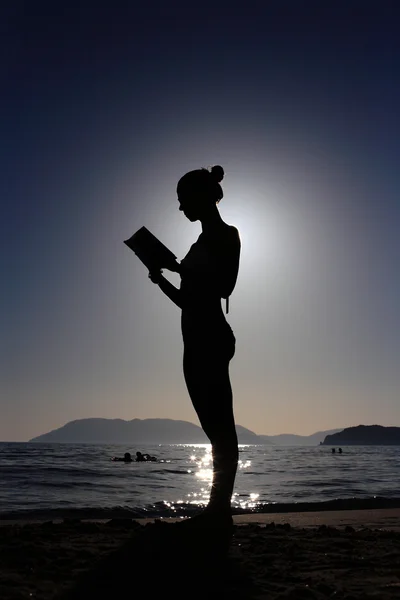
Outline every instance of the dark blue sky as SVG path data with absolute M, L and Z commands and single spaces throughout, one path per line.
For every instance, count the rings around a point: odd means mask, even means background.
M 400 425 L 399 390 L 400 287 L 398 273 L 400 254 L 399 152 L 400 148 L 399 23 L 397 2 L 382 1 L 202 3 L 13 2 L 2 8 L 1 185 L 2 374 L 0 439 L 26 439 L 77 417 L 98 416 L 130 418 L 160 416 L 196 420 L 182 381 L 179 315 L 148 281 L 142 267 L 121 242 L 145 223 L 182 258 L 198 233 L 176 210 L 175 182 L 188 170 L 217 163 L 225 167 L 223 217 L 240 228 L 243 242 L 242 269 L 229 318 L 238 336 L 238 352 L 232 367 L 238 422 L 260 433 L 305 432 L 366 421 Z

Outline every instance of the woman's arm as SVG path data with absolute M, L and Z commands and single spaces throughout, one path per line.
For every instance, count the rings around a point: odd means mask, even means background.
M 176 304 L 180 308 L 182 308 L 181 299 L 181 290 L 177 288 L 172 284 L 162 275 L 161 270 L 156 272 L 150 272 L 149 277 L 153 283 L 158 284 L 160 288 L 170 300 Z

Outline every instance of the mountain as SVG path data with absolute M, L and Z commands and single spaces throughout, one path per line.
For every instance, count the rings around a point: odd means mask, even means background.
M 102 443 L 141 444 L 145 443 L 156 444 L 183 443 L 207 443 L 208 440 L 200 427 L 190 422 L 170 419 L 134 419 L 130 421 L 119 419 L 89 418 L 71 421 L 59 428 L 29 440 L 33 442 L 43 442 Z M 256 434 L 252 431 L 238 424 L 236 428 L 238 435 L 239 443 L 246 444 L 264 444 L 306 446 L 316 446 L 324 440 L 328 434 L 335 433 L 342 429 L 336 429 L 320 432 L 307 436 L 303 436 L 292 434 L 285 434 L 269 436 Z
M 29 440 L 34 442 L 108 443 L 139 444 L 147 443 L 156 444 L 185 443 L 208 443 L 207 438 L 200 427 L 190 422 L 170 419 L 134 419 L 130 421 L 119 419 L 90 418 L 72 421 L 59 428 Z M 259 441 L 255 433 L 237 424 L 239 443 L 257 444 L 264 443 Z
M 268 441 L 260 441 L 260 436 L 256 434 L 250 430 L 240 425 L 236 425 L 236 429 L 239 443 L 246 444 L 272 444 Z
M 259 435 L 257 439 L 261 440 L 257 443 L 271 443 L 280 446 L 312 446 L 319 445 L 325 438 L 328 434 L 332 434 L 343 430 L 343 428 L 337 428 L 332 430 L 320 431 L 307 436 L 292 434 L 282 434 L 269 436 Z
M 323 443 L 325 445 L 400 445 L 400 427 L 386 427 L 378 425 L 365 426 L 365 424 L 353 427 L 346 428 L 342 431 L 331 435 L 327 435 Z

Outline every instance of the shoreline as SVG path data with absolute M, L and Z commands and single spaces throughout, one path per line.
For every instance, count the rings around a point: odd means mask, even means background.
M 137 508 L 133 509 L 121 507 L 100 508 L 96 507 L 76 508 L 68 508 L 11 510 L 0 513 L 0 526 L 5 523 L 10 522 L 31 521 L 60 521 L 65 519 L 102 521 L 113 519 L 127 519 L 150 522 L 159 519 L 163 520 L 178 519 L 192 516 L 204 507 L 200 505 L 176 503 L 172 507 L 156 510 L 152 507 Z M 400 510 L 400 498 L 372 497 L 368 498 L 349 498 L 329 500 L 321 502 L 305 502 L 275 503 L 260 505 L 250 509 L 232 507 L 232 513 L 236 522 L 251 522 L 266 522 L 274 519 L 280 522 L 286 517 L 286 521 L 296 519 L 287 515 L 310 513 L 338 513 L 359 511 Z M 316 516 L 311 518 L 316 520 Z
M 350 527 L 354 529 L 375 529 L 396 531 L 400 532 L 400 508 L 381 508 L 379 509 L 360 509 L 328 511 L 303 511 L 283 513 L 245 513 L 233 516 L 234 524 L 238 526 L 253 525 L 264 527 L 273 524 L 280 526 L 287 524 L 296 528 L 317 528 L 322 526 L 338 528 L 343 527 Z M 124 517 L 98 518 L 88 516 L 82 519 L 65 517 L 51 518 L 30 518 L 4 519 L 0 520 L 0 528 L 14 526 L 19 526 L 69 523 L 93 523 L 106 524 L 112 522 L 123 524 L 129 522 L 135 522 L 141 525 L 145 525 L 160 521 L 164 523 L 176 523 L 185 519 L 179 517 L 155 518 L 128 518 Z

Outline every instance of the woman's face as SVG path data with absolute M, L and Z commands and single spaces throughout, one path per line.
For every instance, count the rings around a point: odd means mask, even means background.
M 201 205 L 205 203 L 201 203 L 194 193 L 190 193 L 187 191 L 179 190 L 178 193 L 179 210 L 181 210 L 184 214 L 191 222 L 195 222 L 201 218 Z

